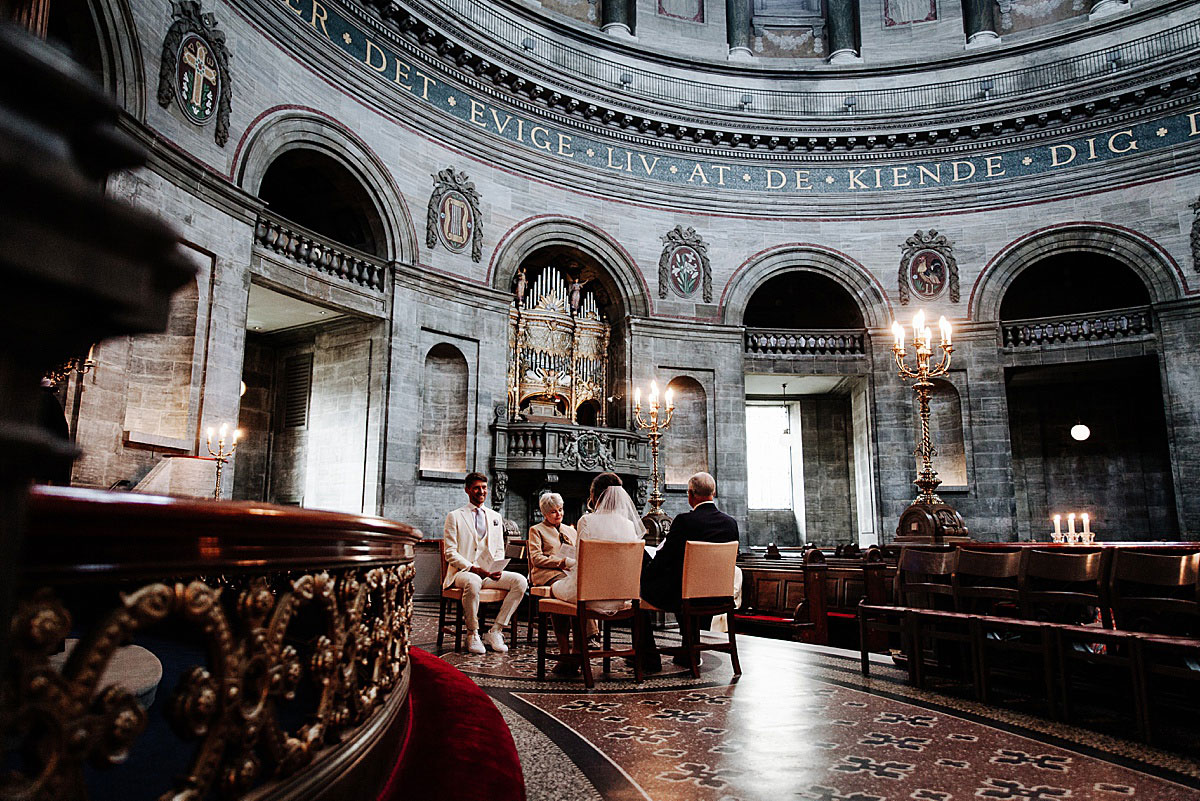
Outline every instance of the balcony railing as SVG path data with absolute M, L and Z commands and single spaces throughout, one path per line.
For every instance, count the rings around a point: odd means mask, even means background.
M 639 433 L 618 429 L 585 427 L 567 424 L 501 420 L 496 423 L 497 468 L 511 470 L 534 470 L 552 472 L 588 471 L 595 472 L 607 470 L 628 474 L 641 474 L 648 463 L 647 439 Z
M 859 91 L 809 91 L 798 85 L 762 88 L 694 77 L 682 77 L 599 55 L 597 50 L 559 37 L 552 37 L 504 12 L 491 0 L 444 0 L 440 5 L 452 13 L 443 17 L 443 25 L 455 17 L 468 22 L 476 31 L 485 31 L 498 46 L 486 54 L 494 61 L 519 70 L 522 66 L 508 53 L 521 53 L 540 62 L 548 75 L 568 83 L 589 82 L 598 88 L 618 88 L 646 101 L 671 104 L 692 110 L 735 111 L 750 109 L 758 115 L 788 118 L 845 117 L 848 93 L 856 99 L 855 113 L 906 114 L 922 110 L 940 110 L 987 101 L 1028 97 L 1047 90 L 1076 86 L 1166 62 L 1187 63 L 1188 55 L 1200 48 L 1200 20 L 1187 23 L 1123 43 L 988 75 L 986 79 L 970 78 L 902 87 Z M 422 16 L 437 20 L 438 14 L 426 8 Z M 404 0 L 390 0 L 401 5 L 410 5 Z
M 745 353 L 750 356 L 799 356 L 836 354 L 855 356 L 865 354 L 866 330 L 820 329 L 807 330 L 767 329 L 751 329 L 745 331 Z
M 218 502 L 53 487 L 32 492 L 4 684 L 6 714 L 0 718 L 0 740 L 9 774 L 1 784 L 21 798 L 291 798 L 372 797 L 396 759 L 394 726 L 404 727 L 403 707 L 409 684 L 414 545 L 421 532 L 384 519 L 250 503 Z M 331 780 L 355 787 L 344 796 L 329 787 Z M 12 758 L 18 753 L 37 755 L 33 761 Z
M 1139 337 L 1153 332 L 1152 317 L 1148 306 L 1086 314 L 1010 321 L 1002 322 L 1004 348 L 1028 348 L 1052 344 L 1081 343 Z
M 387 267 L 384 262 L 368 255 L 334 243 L 285 219 L 265 214 L 259 214 L 255 230 L 255 243 L 290 260 L 345 281 L 377 291 L 384 291 Z

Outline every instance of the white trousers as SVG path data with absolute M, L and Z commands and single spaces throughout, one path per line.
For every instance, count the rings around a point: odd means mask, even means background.
M 528 585 L 527 580 L 523 575 L 509 571 L 503 571 L 499 580 L 483 577 L 463 569 L 454 576 L 454 586 L 463 591 L 462 603 L 467 631 L 477 631 L 479 627 L 479 598 L 482 589 L 501 589 L 507 591 L 495 622 L 502 628 L 508 626 L 512 615 L 524 596 Z

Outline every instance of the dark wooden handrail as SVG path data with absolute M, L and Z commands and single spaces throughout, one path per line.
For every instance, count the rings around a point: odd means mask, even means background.
M 411 546 L 422 538 L 421 532 L 409 525 L 376 517 L 250 502 L 224 502 L 75 488 L 37 487 L 29 495 L 29 535 L 24 544 L 21 569 L 25 582 L 76 581 L 90 577 L 147 577 L 184 574 L 368 566 L 412 558 Z

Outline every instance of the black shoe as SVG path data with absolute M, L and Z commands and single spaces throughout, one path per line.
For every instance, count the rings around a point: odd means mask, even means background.
M 690 668 L 691 666 L 687 656 L 685 655 L 677 655 L 672 658 L 672 663 L 676 665 Z M 701 655 L 697 655 L 697 667 L 703 664 Z
M 574 663 L 564 662 L 558 662 L 551 671 L 554 675 L 566 677 L 573 677 L 579 675 L 580 671 L 580 667 Z

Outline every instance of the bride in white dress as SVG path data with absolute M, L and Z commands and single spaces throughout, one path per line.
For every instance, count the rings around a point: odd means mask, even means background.
M 581 517 L 577 525 L 578 541 L 595 540 L 622 542 L 634 542 L 644 539 L 646 530 L 632 500 L 624 488 L 620 486 L 611 486 L 604 490 L 593 511 Z M 577 597 L 577 578 L 578 564 L 576 563 L 567 571 L 566 576 L 550 586 L 554 598 L 573 603 Z M 612 613 L 628 607 L 628 602 L 611 602 L 599 601 L 592 604 L 590 609 Z

